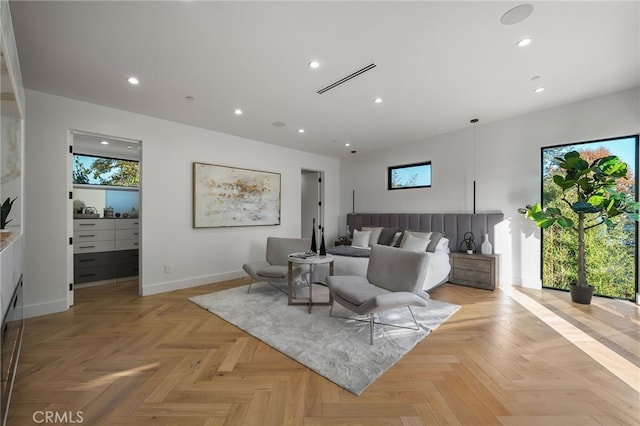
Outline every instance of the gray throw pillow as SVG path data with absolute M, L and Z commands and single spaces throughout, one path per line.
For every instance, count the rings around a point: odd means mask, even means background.
M 378 244 L 389 246 L 393 240 L 395 233 L 399 231 L 398 230 L 397 228 L 383 228 L 383 229 L 378 240 Z
M 436 247 L 438 243 L 444 235 L 443 233 L 435 231 L 433 231 L 430 238 L 430 241 L 426 249 L 427 252 L 435 252 Z

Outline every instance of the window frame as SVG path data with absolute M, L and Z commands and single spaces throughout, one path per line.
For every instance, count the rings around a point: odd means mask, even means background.
M 140 160 L 136 160 L 128 158 L 119 157 L 93 154 L 87 154 L 79 152 L 73 152 L 72 165 L 72 185 L 89 188 L 119 189 L 138 190 L 140 185 L 133 186 L 117 185 L 108 185 L 97 183 L 79 183 L 75 182 L 73 174 L 75 170 L 75 165 L 76 157 L 88 157 L 97 159 L 118 160 L 125 161 L 138 164 L 138 174 L 140 177 Z
M 429 188 L 432 186 L 432 161 L 424 161 L 422 162 L 392 166 L 388 166 L 387 171 L 387 190 L 402 190 L 406 189 Z M 419 166 L 428 166 L 429 180 L 430 183 L 427 185 L 419 185 L 411 186 L 393 187 L 392 184 L 392 175 L 394 171 L 399 170 L 415 167 Z
M 640 140 L 640 134 L 630 134 L 632 135 L 610 137 L 598 139 L 575 142 L 564 143 L 540 147 L 540 199 L 544 206 L 544 187 L 545 171 L 544 166 L 545 150 L 570 146 L 577 147 L 581 145 L 597 144 L 626 139 L 635 139 L 636 145 L 634 163 L 635 197 L 635 202 L 640 201 L 640 149 L 637 144 Z M 635 237 L 636 253 L 634 278 L 635 290 L 636 296 L 640 291 L 640 267 L 637 260 L 640 256 L 640 224 L 635 222 Z M 545 234 L 544 229 L 540 229 L 540 278 L 542 288 L 563 291 L 568 291 L 556 287 L 545 285 L 544 268 L 544 264 L 545 242 L 544 238 Z M 605 295 L 593 293 L 600 297 L 614 298 L 622 300 L 628 300 L 635 301 L 635 296 L 628 299 Z

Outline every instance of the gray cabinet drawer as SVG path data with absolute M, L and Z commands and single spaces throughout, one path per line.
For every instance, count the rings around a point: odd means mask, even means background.
M 116 219 L 115 222 L 115 229 L 138 229 L 139 227 L 139 219 Z
M 74 242 L 80 242 L 107 241 L 115 239 L 115 230 L 102 230 L 96 229 L 92 230 L 86 229 L 87 230 L 74 231 Z
M 136 238 L 135 240 L 117 240 L 115 245 L 115 249 L 118 250 L 124 250 L 137 249 L 139 246 L 139 242 Z
M 103 266 L 99 266 L 90 268 L 74 268 L 74 283 L 79 284 L 89 282 L 106 280 L 114 278 L 114 269 L 112 265 L 107 265 Z
M 83 253 L 98 252 L 107 251 L 111 251 L 115 250 L 115 240 L 105 241 L 83 242 L 74 242 L 74 254 Z
M 88 268 L 92 267 L 99 266 L 111 265 L 114 261 L 114 252 L 108 251 L 110 252 L 98 252 L 90 253 L 74 254 L 74 269 L 83 268 Z
M 102 230 L 115 229 L 115 224 L 113 219 L 73 219 L 74 227 L 74 231 L 97 230 Z
M 462 269 L 456 268 L 452 270 L 452 279 L 459 281 L 464 280 L 472 282 L 476 282 L 481 284 L 491 285 L 491 273 L 487 272 Z
M 139 231 L 136 227 L 135 229 L 117 229 L 115 232 L 116 240 L 135 239 L 137 240 L 139 237 Z
M 491 270 L 491 260 L 479 258 L 475 259 L 463 258 L 456 258 L 455 262 L 457 268 L 475 271 L 480 271 L 489 273 Z

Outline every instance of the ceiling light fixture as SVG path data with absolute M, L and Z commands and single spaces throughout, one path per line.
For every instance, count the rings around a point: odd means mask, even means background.
M 194 99 L 194 97 L 192 96 L 186 96 L 185 99 L 189 101 L 193 101 Z
M 525 38 L 517 42 L 517 46 L 520 47 L 524 47 L 532 43 L 532 38 Z
M 298 128 L 298 133 L 302 134 L 305 133 L 305 130 L 301 128 L 299 130 Z
M 540 93 L 544 91 L 546 89 L 543 87 L 539 87 L 535 89 L 534 92 L 535 93 Z
M 345 143 L 345 145 L 343 146 L 347 147 L 351 146 L 350 143 Z
M 109 142 L 105 140 L 102 140 L 100 143 L 100 144 L 105 145 L 109 145 Z
M 317 60 L 313 60 L 308 63 L 309 68 L 314 69 L 315 69 L 319 68 L 320 64 Z
M 242 115 L 243 111 L 241 109 L 237 108 L 234 110 L 234 114 L 237 115 Z
M 139 84 L 139 80 L 135 77 L 131 76 L 127 78 L 127 81 L 132 85 L 137 85 Z
M 378 97 L 377 97 L 374 99 L 374 103 L 378 103 L 376 104 L 382 103 L 382 98 Z
M 509 10 L 501 17 L 500 22 L 504 25 L 512 25 L 521 22 L 531 15 L 533 11 L 533 5 L 529 4 L 523 4 L 515 7 Z

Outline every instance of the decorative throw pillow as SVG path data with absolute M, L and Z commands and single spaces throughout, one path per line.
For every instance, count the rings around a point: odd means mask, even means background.
M 436 246 L 435 251 L 439 251 L 437 250 L 443 251 L 447 253 L 450 253 L 449 243 L 449 239 L 445 237 L 442 237 Z M 427 252 L 428 250 L 429 246 L 428 248 L 427 246 Z
M 371 231 L 371 233 L 369 241 L 369 246 L 380 243 L 379 242 L 379 240 L 383 227 L 363 227 L 362 226 L 361 231 Z
M 393 246 L 393 239 L 398 230 L 396 229 L 398 228 L 383 228 L 379 238 L 378 240 L 378 244 L 389 246 Z
M 365 248 L 369 248 L 369 242 L 371 234 L 371 231 L 362 231 L 354 230 L 353 235 L 352 242 L 351 246 L 356 247 Z
M 405 230 L 403 233 L 402 239 L 400 245 L 401 248 L 404 242 L 408 237 L 410 235 L 414 237 L 423 239 L 429 241 L 431 238 L 431 232 L 421 232 Z
M 422 238 L 416 237 L 411 234 L 407 234 L 403 240 L 400 247 L 404 249 L 418 251 L 425 251 L 429 243 L 429 240 Z
M 444 236 L 445 235 L 441 232 L 436 231 L 432 232 L 430 238 L 430 242 L 426 250 L 428 252 L 435 252 L 437 246 L 439 242 Z
M 389 245 L 393 247 L 399 247 L 399 244 L 401 240 L 402 232 L 396 232 L 393 237 L 391 242 Z

